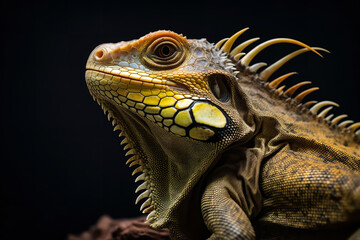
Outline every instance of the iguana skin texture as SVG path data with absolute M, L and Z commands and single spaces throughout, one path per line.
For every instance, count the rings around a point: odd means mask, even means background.
M 136 191 L 142 191 L 135 203 L 142 201 L 141 211 L 148 213 L 147 221 L 154 228 L 170 228 L 171 239 L 346 239 L 352 235 L 352 240 L 360 236 L 360 165 L 359 124 L 339 120 L 344 116 L 336 117 L 327 114 L 330 109 L 319 110 L 328 105 L 337 105 L 332 102 L 324 102 L 311 106 L 314 102 L 301 103 L 302 99 L 314 89 L 306 90 L 295 97 L 291 96 L 299 85 L 286 89 L 279 83 L 291 74 L 267 81 L 275 70 L 294 56 L 307 51 L 312 51 L 320 55 L 321 48 L 313 48 L 291 39 L 275 39 L 258 45 L 244 56 L 240 52 L 256 38 L 232 48 L 232 44 L 246 29 L 215 45 L 203 39 L 193 40 L 170 31 L 157 31 L 135 40 L 97 46 L 90 55 L 86 67 L 86 82 L 92 96 L 100 104 L 120 135 L 130 157 L 127 162 L 130 166 L 139 165 L 132 173 L 138 175 L 135 182 L 144 181 Z M 293 43 L 304 47 L 276 65 L 259 72 L 260 64 L 249 64 L 258 52 L 275 43 Z

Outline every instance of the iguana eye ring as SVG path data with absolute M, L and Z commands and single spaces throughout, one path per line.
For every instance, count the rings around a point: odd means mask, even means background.
M 158 69 L 156 70 L 163 69 L 170 69 L 175 68 L 182 64 L 186 58 L 187 46 L 182 43 L 176 39 L 169 36 L 163 36 L 152 41 L 144 50 L 142 56 L 142 60 L 149 68 Z

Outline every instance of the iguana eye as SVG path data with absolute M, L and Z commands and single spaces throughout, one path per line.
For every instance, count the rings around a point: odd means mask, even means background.
M 219 74 L 213 74 L 208 77 L 208 81 L 209 87 L 212 93 L 216 98 L 222 102 L 226 102 L 229 100 L 230 94 L 230 88 L 228 85 L 227 77 L 225 75 Z
M 144 64 L 151 68 L 158 70 L 163 69 L 169 69 L 177 67 L 184 62 L 187 56 L 188 50 L 188 46 L 182 42 L 175 38 L 168 36 L 163 36 L 153 40 L 144 50 L 141 61 L 144 61 Z
M 156 56 L 165 60 L 171 58 L 175 53 L 177 50 L 175 45 L 169 42 L 165 42 L 158 45 L 154 51 L 155 56 Z

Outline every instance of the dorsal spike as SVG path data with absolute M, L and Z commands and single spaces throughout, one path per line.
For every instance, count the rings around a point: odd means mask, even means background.
M 155 207 L 151 206 L 149 207 L 144 210 L 143 209 L 143 213 L 149 213 L 153 211 L 155 209 L 153 208 Z
M 139 167 L 135 169 L 132 173 L 132 175 L 133 177 L 136 173 L 143 172 L 143 170 L 144 170 L 142 166 L 139 166 Z
M 146 222 L 151 222 L 155 217 L 156 219 L 156 214 L 155 210 L 154 210 L 150 212 L 146 218 Z
M 310 112 L 314 113 L 312 114 L 317 114 L 322 107 L 330 105 L 338 107 L 340 106 L 336 103 L 331 101 L 323 101 L 321 102 L 320 102 L 313 106 L 310 110 Z
M 121 130 L 120 126 L 118 125 L 116 125 L 113 130 L 114 131 Z M 114 119 L 113 122 L 115 121 Z
M 130 144 L 126 144 L 123 149 L 124 150 L 126 150 L 132 147 L 131 146 Z M 128 154 L 135 154 L 131 152 L 133 151 L 130 151 L 134 149 L 132 149 L 128 151 L 125 155 L 126 156 L 130 155 Z
M 325 109 L 321 112 L 318 114 L 319 119 L 320 118 L 324 118 L 328 113 L 332 108 L 333 110 L 333 107 L 331 106 Z
M 241 52 L 248 46 L 252 43 L 259 40 L 261 38 L 254 38 L 250 39 L 240 44 L 231 51 L 230 54 L 232 56 L 234 56 Z
M 150 191 L 148 190 L 146 190 L 140 194 L 137 198 L 135 202 L 135 204 L 138 204 L 140 200 L 144 199 L 145 198 L 149 197 L 150 193 Z
M 309 101 L 305 103 L 304 106 L 308 108 L 309 108 L 313 105 L 317 103 L 317 101 Z
M 317 90 L 319 90 L 319 88 L 317 87 L 313 87 L 315 88 L 311 88 L 302 92 L 295 97 L 294 99 L 300 102 L 309 94 Z
M 135 160 L 137 160 L 137 156 L 133 156 L 131 157 L 127 160 L 125 164 L 127 165 L 129 163 Z
M 304 48 L 293 52 L 287 55 L 274 63 L 265 69 L 260 73 L 260 78 L 264 80 L 265 81 L 276 71 L 286 63 L 295 57 L 301 54 L 312 50 L 312 49 L 316 50 L 329 52 L 328 50 L 321 48 L 315 47 L 311 47 L 313 48 Z
M 262 43 L 257 46 L 248 53 L 241 59 L 241 63 L 246 66 L 249 66 L 250 63 L 253 58 L 260 52 L 264 49 L 272 45 L 279 43 L 290 43 L 298 45 L 309 49 L 317 54 L 322 57 L 323 56 L 319 53 L 314 49 L 313 49 L 309 46 L 299 41 L 293 39 L 287 38 L 275 38 L 277 39 L 272 39 Z
M 148 189 L 147 188 L 147 182 L 143 182 L 143 183 L 139 185 L 135 191 L 135 193 L 139 192 L 140 191 Z
M 331 114 L 325 118 L 325 120 L 330 121 L 334 115 L 335 114 Z
M 149 198 L 141 205 L 140 210 L 141 211 L 147 207 L 150 206 L 151 202 L 151 198 Z
M 249 67 L 249 71 L 253 73 L 257 72 L 258 70 L 259 69 L 263 67 L 267 66 L 267 63 L 261 62 L 259 63 L 253 64 L 253 65 Z
M 238 60 L 246 54 L 242 52 L 239 53 L 232 57 L 237 61 L 240 61 Z
M 276 90 L 279 94 L 282 93 L 283 89 L 287 86 L 284 85 L 280 87 Z
M 141 181 L 145 181 L 146 177 L 145 173 L 142 173 L 142 174 L 138 176 L 135 180 L 135 182 Z
M 142 161 L 140 160 L 135 160 L 137 161 L 132 161 L 130 165 L 128 166 L 131 167 L 137 165 L 141 165 Z
M 295 74 L 297 74 L 297 72 L 293 72 L 285 74 L 270 82 L 269 85 L 270 87 L 277 88 L 279 84 L 289 77 Z
M 222 39 L 215 44 L 215 48 L 217 49 L 221 49 L 219 48 L 230 38 L 226 38 Z
M 311 82 L 309 81 L 305 81 L 301 82 L 293 86 L 286 90 L 284 94 L 289 95 L 287 96 L 292 96 L 296 90 L 302 86 L 309 84 L 311 84 Z
M 360 137 L 360 129 L 358 130 L 354 133 L 355 137 Z
M 356 129 L 360 128 L 360 122 L 355 122 L 357 123 L 354 123 L 348 127 L 346 128 L 352 132 L 355 132 L 356 130 Z
M 225 52 L 230 52 L 232 46 L 237 38 L 243 33 L 250 28 L 245 28 L 241 30 L 236 33 L 227 40 L 222 47 L 221 50 Z
M 338 124 L 339 129 L 340 128 L 345 127 L 350 124 L 354 123 L 354 121 L 352 120 L 348 120 L 344 121 Z
M 123 145 L 123 144 L 127 144 L 128 142 L 127 138 L 125 137 L 121 142 L 120 144 Z
M 339 116 L 334 118 L 331 122 L 333 124 L 339 124 L 337 123 L 348 116 L 349 115 L 344 114 L 343 115 L 339 115 Z

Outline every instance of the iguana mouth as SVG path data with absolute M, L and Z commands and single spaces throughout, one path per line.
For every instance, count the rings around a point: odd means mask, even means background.
M 95 65 L 90 62 L 86 68 L 86 72 L 91 71 L 97 72 L 98 76 L 104 80 L 108 80 L 117 83 L 127 84 L 131 87 L 156 88 L 161 89 L 165 89 L 166 87 L 170 87 L 175 90 L 177 89 L 186 90 L 188 89 L 185 85 L 166 79 L 152 78 L 148 73 L 144 72 L 134 71 L 134 69 L 130 67 L 119 67 L 117 68 L 113 66 L 108 68 L 100 66 Z

